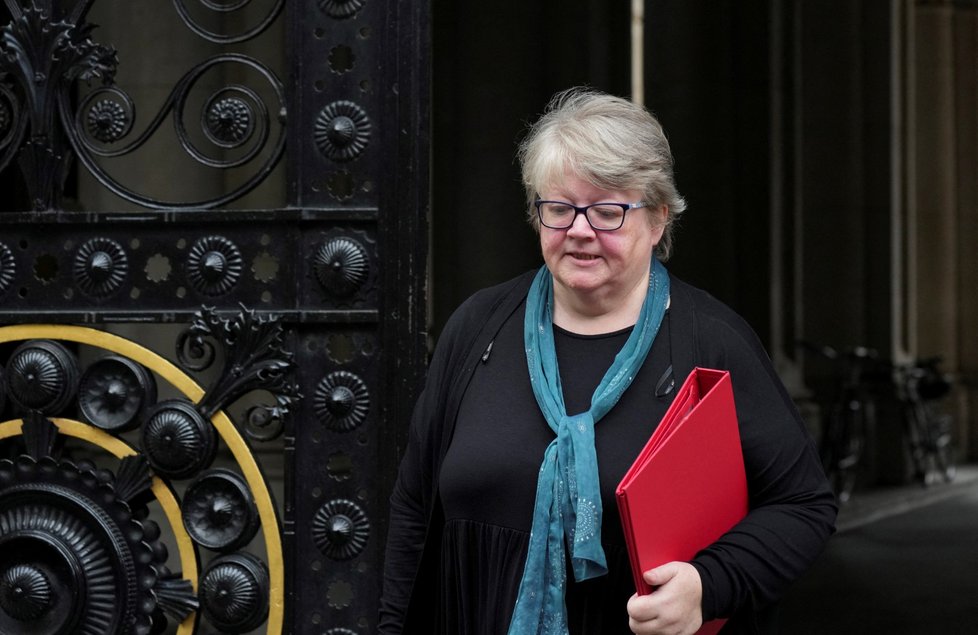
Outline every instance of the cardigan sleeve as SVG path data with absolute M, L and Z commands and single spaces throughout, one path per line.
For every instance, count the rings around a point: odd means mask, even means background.
M 793 581 L 802 575 L 821 552 L 834 529 L 837 504 L 823 471 L 815 445 L 760 342 L 744 321 L 725 308 L 698 314 L 699 332 L 697 339 L 703 366 L 730 369 L 748 483 L 749 513 L 743 520 L 692 560 L 703 581 L 703 605 L 704 620 L 761 610 L 780 599 Z

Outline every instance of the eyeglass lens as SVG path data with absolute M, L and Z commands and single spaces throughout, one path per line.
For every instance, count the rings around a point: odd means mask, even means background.
M 623 223 L 625 212 L 624 206 L 605 204 L 599 204 L 576 208 L 568 203 L 546 201 L 539 203 L 538 208 L 541 220 L 545 226 L 555 229 L 564 229 L 572 226 L 579 210 L 584 213 L 592 228 L 600 230 L 614 230 L 620 228 Z

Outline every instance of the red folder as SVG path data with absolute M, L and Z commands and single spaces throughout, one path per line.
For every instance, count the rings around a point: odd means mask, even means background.
M 740 521 L 748 511 L 747 487 L 737 420 L 729 372 L 696 367 L 683 384 L 657 428 L 617 488 L 616 494 L 637 592 L 641 595 L 652 593 L 652 588 L 641 578 L 644 572 L 670 561 L 688 561 Z M 722 626 L 725 620 L 715 620 L 704 624 L 698 632 L 702 635 L 716 633 Z

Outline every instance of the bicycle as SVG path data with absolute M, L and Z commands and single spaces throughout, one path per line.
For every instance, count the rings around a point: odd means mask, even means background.
M 827 476 L 839 502 L 844 503 L 850 500 L 857 484 L 860 469 L 867 444 L 867 430 L 874 425 L 875 409 L 866 378 L 869 371 L 876 366 L 877 352 L 867 347 L 858 346 L 842 351 L 826 345 L 819 345 L 806 341 L 800 341 L 803 347 L 832 362 L 835 368 L 834 374 L 836 382 L 835 393 L 831 399 L 823 399 L 823 422 L 819 444 L 820 457 Z
M 938 481 L 951 482 L 956 474 L 955 452 L 952 434 L 953 421 L 950 415 L 938 411 L 937 405 L 950 391 L 952 384 L 950 377 L 939 370 L 940 357 L 931 357 L 893 365 L 897 396 L 902 405 L 905 437 L 915 478 L 926 487 Z

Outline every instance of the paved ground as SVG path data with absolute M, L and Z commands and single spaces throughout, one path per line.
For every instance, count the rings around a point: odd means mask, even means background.
M 865 492 L 839 514 L 839 530 L 810 572 L 789 592 L 782 606 L 782 631 L 785 635 L 912 634 L 978 634 L 978 466 L 961 467 L 956 482 L 924 489 L 916 486 Z

